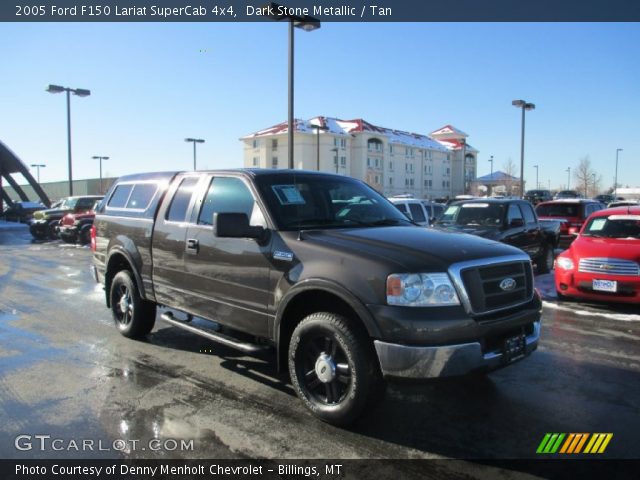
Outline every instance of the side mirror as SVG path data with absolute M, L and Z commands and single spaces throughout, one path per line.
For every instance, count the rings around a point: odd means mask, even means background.
M 516 219 L 512 219 L 509 225 L 511 227 L 520 227 L 524 226 L 524 220 L 521 218 L 514 218 Z
M 248 216 L 243 213 L 218 213 L 214 215 L 215 235 L 222 238 L 248 238 L 259 239 L 263 237 L 265 230 L 262 226 L 250 226 Z

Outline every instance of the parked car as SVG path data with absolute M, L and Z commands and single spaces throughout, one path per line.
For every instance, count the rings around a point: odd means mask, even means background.
M 616 197 L 612 194 L 599 194 L 601 195 L 597 195 L 592 199 L 598 201 L 606 205 L 614 201 L 615 201 Z
M 390 197 L 389 200 L 396 208 L 407 216 L 411 220 L 418 225 L 423 226 L 430 226 L 429 217 L 429 213 L 421 201 L 413 198 L 397 197 Z
M 440 217 L 444 211 L 446 207 L 445 205 L 427 200 L 399 197 L 392 197 L 388 199 L 402 212 L 419 225 L 424 226 L 432 225 L 436 219 Z
M 79 243 L 84 245 L 90 243 L 90 232 L 95 216 L 95 211 L 101 200 L 97 200 L 89 211 L 74 213 L 69 213 L 63 216 L 56 228 L 59 237 L 66 243 Z
M 2 213 L 3 220 L 11 222 L 29 223 L 36 211 L 43 210 L 47 208 L 46 206 L 39 202 L 23 201 L 18 201 L 6 207 Z
M 581 198 L 581 196 L 577 191 L 571 190 L 563 190 L 556 193 L 553 198 L 554 200 L 565 199 L 577 199 Z
M 560 237 L 558 247 L 564 249 L 568 248 L 581 228 L 585 220 L 593 213 L 606 207 L 601 203 L 593 200 L 583 199 L 565 199 L 539 203 L 535 208 L 538 219 L 557 219 L 561 221 L 560 228 Z
M 550 190 L 543 190 L 537 189 L 539 190 L 530 190 L 525 193 L 524 199 L 528 201 L 532 204 L 535 205 L 539 203 L 544 201 L 548 201 L 552 200 L 552 196 Z
M 500 199 L 486 198 L 466 201 L 453 202 L 435 223 L 436 228 L 463 233 L 468 233 L 511 245 L 520 249 L 527 253 L 536 267 L 538 273 L 548 273 L 553 267 L 554 253 L 558 240 L 559 230 L 555 227 L 544 228 L 538 221 L 532 205 L 526 201 L 518 199 Z
M 37 211 L 34 216 L 30 224 L 30 232 L 35 239 L 43 240 L 47 238 L 52 239 L 57 238 L 57 229 L 59 222 L 65 214 L 73 212 L 85 212 L 89 211 L 97 200 L 101 200 L 102 196 L 91 195 L 89 196 L 75 196 L 66 198 L 55 208 Z
M 640 305 L 640 206 L 600 210 L 594 213 L 588 218 L 575 241 L 571 244 L 570 248 L 558 256 L 555 273 L 555 283 L 559 298 L 568 297 L 607 302 L 620 302 Z
M 159 317 L 173 326 L 241 351 L 254 352 L 273 347 L 279 368 L 289 368 L 292 386 L 306 408 L 323 421 L 342 426 L 355 420 L 371 402 L 381 399 L 385 381 L 394 378 L 420 380 L 502 368 L 528 356 L 537 346 L 540 330 L 541 300 L 534 286 L 530 258 L 517 248 L 481 238 L 418 227 L 369 185 L 353 178 L 316 172 L 259 169 L 130 175 L 117 180 L 98 209 L 92 230 L 93 270 L 96 281 L 104 285 L 106 304 L 121 335 L 141 338 L 153 329 L 158 304 L 171 308 Z M 190 314 L 224 326 L 223 333 L 188 322 Z M 188 314 L 185 322 L 174 310 Z

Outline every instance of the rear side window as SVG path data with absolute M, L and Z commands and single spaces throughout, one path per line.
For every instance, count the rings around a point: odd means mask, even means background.
M 522 216 L 521 212 L 517 204 L 511 204 L 509 205 L 508 214 L 508 219 L 507 221 L 509 225 L 512 221 L 517 219 L 524 220 Z
M 124 208 L 126 204 L 132 189 L 133 185 L 128 184 L 126 185 L 118 185 L 114 191 L 107 205 L 111 208 Z
M 394 204 L 398 210 L 399 210 L 403 213 L 407 214 L 408 212 L 406 206 L 403 204 Z
M 424 212 L 421 206 L 417 204 L 411 203 L 409 206 L 413 220 L 416 222 L 425 222 L 426 220 L 424 213 Z
M 186 219 L 187 210 L 193 193 L 194 188 L 198 181 L 198 177 L 188 177 L 183 179 L 178 188 L 171 202 L 166 218 L 168 221 L 179 222 L 184 222 Z
M 132 209 L 139 209 L 143 210 L 147 208 L 157 189 L 157 184 L 144 183 L 135 185 L 127 203 L 125 208 Z

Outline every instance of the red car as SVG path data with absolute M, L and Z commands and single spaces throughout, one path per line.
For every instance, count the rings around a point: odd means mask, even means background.
M 568 250 L 561 253 L 556 259 L 555 284 L 559 297 L 573 297 L 598 301 L 631 303 L 640 304 L 640 207 L 620 207 L 598 211 L 588 218 L 579 235 Z
M 564 249 L 568 248 L 581 228 L 586 219 L 593 213 L 606 207 L 603 204 L 595 200 L 579 199 L 562 199 L 539 203 L 535 208 L 538 218 L 542 220 L 549 219 L 561 220 L 560 229 L 560 238 L 558 243 L 558 247 Z

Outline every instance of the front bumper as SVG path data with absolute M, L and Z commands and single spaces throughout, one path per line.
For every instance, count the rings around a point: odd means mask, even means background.
M 488 371 L 497 369 L 524 358 L 533 352 L 537 347 L 540 334 L 541 322 L 536 320 L 533 324 L 533 331 L 526 335 L 524 339 L 525 347 L 522 355 L 512 358 L 502 349 L 498 348 L 483 353 L 481 342 L 474 342 L 455 345 L 431 346 L 417 346 L 396 344 L 375 340 L 374 343 L 383 375 L 388 378 L 421 379 L 463 375 L 477 371 Z
M 640 302 L 640 277 L 634 276 L 621 276 L 599 275 L 591 273 L 578 272 L 573 270 L 568 271 L 556 268 L 555 275 L 555 282 L 556 290 L 561 294 L 570 297 L 601 302 L 610 302 L 636 304 Z M 600 279 L 615 280 L 617 283 L 617 291 L 612 293 L 599 291 L 593 289 L 593 279 Z

